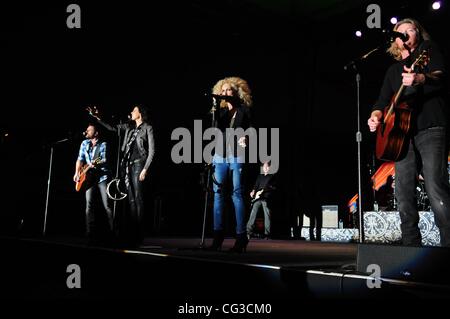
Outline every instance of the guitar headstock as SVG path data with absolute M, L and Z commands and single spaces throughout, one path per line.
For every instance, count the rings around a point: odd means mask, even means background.
M 95 119 L 100 120 L 99 111 L 96 106 L 91 106 L 93 107 L 88 106 L 86 109 L 92 117 L 97 118 Z
M 427 50 L 423 50 L 413 63 L 411 67 L 412 70 L 416 70 L 416 68 L 422 69 L 423 68 L 428 64 L 429 60 L 429 56 Z

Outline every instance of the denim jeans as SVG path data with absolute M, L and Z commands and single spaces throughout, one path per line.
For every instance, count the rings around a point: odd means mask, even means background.
M 107 215 L 106 217 L 108 225 L 105 225 L 108 233 L 113 233 L 113 216 L 110 202 L 107 196 L 106 187 L 106 181 L 102 182 L 94 185 L 87 189 L 85 194 L 86 198 L 86 231 L 88 238 L 92 239 L 98 235 L 95 232 L 95 217 L 94 206 L 95 194 L 99 192 L 101 196 L 104 208 Z
M 245 211 L 243 197 L 242 173 L 244 164 L 236 157 L 223 158 L 219 156 L 215 155 L 213 159 L 214 171 L 214 177 L 216 181 L 220 186 L 214 183 L 213 187 L 214 195 L 214 231 L 223 231 L 223 214 L 225 202 L 225 196 L 226 186 L 230 179 L 232 183 L 232 199 L 235 211 L 236 219 L 236 234 L 246 233 L 245 224 Z
M 417 172 L 418 163 L 422 165 L 423 175 L 425 182 L 425 189 L 429 197 L 436 224 L 440 232 L 440 236 L 441 246 L 450 246 L 450 189 L 448 172 L 447 167 L 448 165 L 446 141 L 446 130 L 442 127 L 435 127 L 420 131 L 416 135 L 412 137 L 408 147 L 406 157 L 395 163 L 396 177 L 395 176 L 396 189 L 395 189 L 401 221 L 402 241 L 404 245 L 421 245 L 421 234 L 418 225 L 419 219 L 416 196 Z

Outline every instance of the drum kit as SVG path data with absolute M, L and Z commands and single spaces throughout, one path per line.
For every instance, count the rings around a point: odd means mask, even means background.
M 378 205 L 382 210 L 393 211 L 397 210 L 397 203 L 395 197 L 395 170 L 393 162 L 384 162 L 372 176 L 372 184 L 375 195 L 374 195 Z M 420 211 L 431 211 L 431 206 L 429 198 L 425 189 L 425 182 L 423 177 L 420 174 L 417 179 L 416 192 L 417 206 Z M 449 183 L 450 181 L 450 156 L 449 154 L 448 163 Z
M 430 211 L 431 209 L 431 205 L 427 194 L 425 190 L 425 185 L 422 177 L 422 180 L 420 174 L 418 184 L 416 187 L 416 196 L 418 209 L 421 211 Z

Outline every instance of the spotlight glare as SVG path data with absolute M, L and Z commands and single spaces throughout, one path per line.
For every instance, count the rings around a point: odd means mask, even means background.
M 433 1 L 432 7 L 435 11 L 436 10 L 440 9 L 441 5 L 441 2 L 439 1 L 435 1 L 434 3 Z
M 391 24 L 395 25 L 398 21 L 399 20 L 395 17 L 392 17 L 390 20 Z
M 358 31 L 355 32 L 355 34 L 357 37 L 361 37 L 362 36 L 362 32 L 358 30 Z

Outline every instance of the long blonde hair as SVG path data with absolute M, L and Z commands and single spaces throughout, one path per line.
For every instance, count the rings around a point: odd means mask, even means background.
M 236 96 L 238 96 L 243 106 L 250 107 L 253 103 L 250 89 L 248 83 L 244 79 L 237 77 L 227 77 L 220 80 L 216 83 L 212 89 L 212 94 L 221 94 L 223 84 L 229 84 Z M 220 107 L 226 107 L 226 103 L 223 99 L 220 104 Z
M 418 41 L 419 43 L 425 40 L 430 40 L 430 37 L 428 33 L 417 20 L 410 18 L 406 18 L 396 23 L 392 31 L 396 31 L 400 25 L 407 23 L 414 25 L 416 32 L 418 36 Z M 401 50 L 398 46 L 395 41 L 393 41 L 390 46 L 387 50 L 388 53 L 394 57 L 394 59 L 398 60 L 398 61 L 402 60 L 401 51 Z

